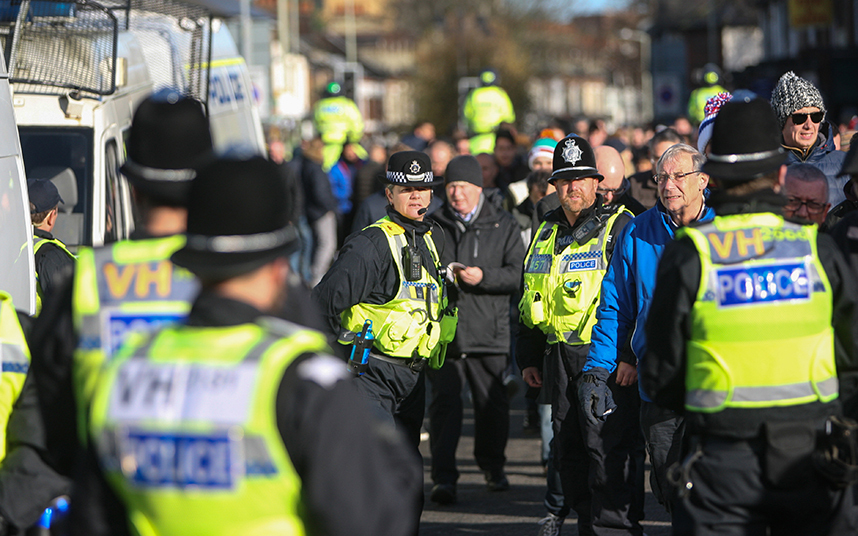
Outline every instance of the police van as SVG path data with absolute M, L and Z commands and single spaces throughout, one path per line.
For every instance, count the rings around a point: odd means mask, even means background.
M 173 0 L 108 0 L 97 4 L 83 0 L 64 2 L 53 0 L 0 0 L 0 40 L 5 48 L 10 67 L 14 109 L 27 176 L 52 180 L 57 186 L 64 201 L 53 233 L 73 249 L 81 245 L 100 245 L 127 237 L 136 225 L 130 187 L 117 170 L 125 158 L 125 145 L 134 109 L 147 96 L 163 86 L 177 87 L 205 103 L 209 111 L 216 150 L 223 151 L 239 146 L 243 152 L 264 153 L 262 127 L 252 97 L 249 73 L 225 25 L 219 24 L 204 7 Z
M 0 178 L 0 223 L 0 288 L 11 295 L 16 308 L 31 314 L 35 312 L 36 294 L 31 226 L 29 206 L 21 147 L 15 124 L 9 75 L 4 58 L 0 55 Z

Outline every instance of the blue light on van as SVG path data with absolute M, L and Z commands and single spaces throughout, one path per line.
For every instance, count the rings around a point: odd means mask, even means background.
M 30 3 L 30 12 L 27 19 L 43 17 L 74 17 L 75 13 L 75 3 L 71 2 L 51 2 L 35 0 Z M 18 15 L 21 3 L 20 0 L 0 0 L 0 22 L 11 22 L 15 21 Z

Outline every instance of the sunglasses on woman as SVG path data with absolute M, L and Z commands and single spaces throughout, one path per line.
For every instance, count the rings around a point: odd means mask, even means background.
M 824 117 L 824 112 L 820 112 L 806 113 L 795 113 L 791 114 L 791 119 L 795 125 L 803 125 L 806 121 L 809 115 L 812 122 L 816 124 L 820 123 Z

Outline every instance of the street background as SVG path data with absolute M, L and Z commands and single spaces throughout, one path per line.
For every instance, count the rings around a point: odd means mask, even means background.
M 511 401 L 511 417 L 510 436 L 506 451 L 507 461 L 506 472 L 511 484 L 510 490 L 505 492 L 490 492 L 486 490 L 484 477 L 473 458 L 473 409 L 466 394 L 462 437 L 457 450 L 457 465 L 461 476 L 457 486 L 458 500 L 454 505 L 440 506 L 428 500 L 432 484 L 430 473 L 431 463 L 428 440 L 421 441 L 420 449 L 424 459 L 424 481 L 425 502 L 419 534 L 423 536 L 440 536 L 486 534 L 501 536 L 536 536 L 539 530 L 538 521 L 546 515 L 543 499 L 545 492 L 545 478 L 540 461 L 541 442 L 538 435 L 528 435 L 523 432 L 525 383 L 517 378 L 519 388 Z M 647 462 L 645 518 L 643 524 L 646 536 L 668 536 L 670 532 L 669 517 L 650 492 L 649 481 L 649 466 Z M 563 536 L 578 535 L 574 511 L 567 519 L 562 530 Z

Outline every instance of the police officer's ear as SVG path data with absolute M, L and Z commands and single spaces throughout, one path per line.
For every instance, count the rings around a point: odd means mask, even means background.
M 706 189 L 709 183 L 709 175 L 704 173 L 700 173 L 699 188 L 700 192 Z
M 787 171 L 787 165 L 781 165 L 778 171 L 778 178 L 777 183 L 773 187 L 774 193 L 779 193 L 783 190 L 785 183 L 785 179 Z

